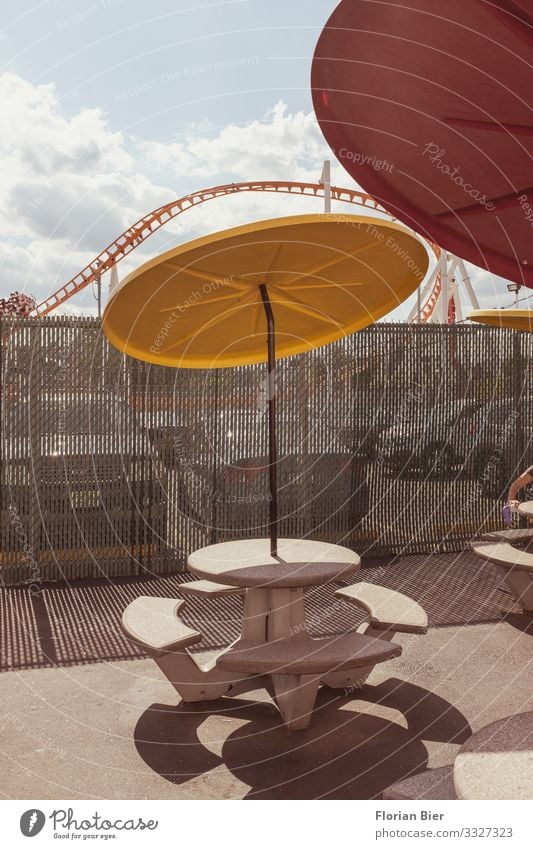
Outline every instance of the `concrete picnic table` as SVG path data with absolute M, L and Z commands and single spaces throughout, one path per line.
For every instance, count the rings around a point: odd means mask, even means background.
M 366 667 L 399 655 L 401 647 L 377 638 L 354 632 L 315 640 L 308 635 L 304 607 L 304 587 L 319 586 L 354 574 L 360 569 L 360 558 L 356 553 L 337 545 L 317 541 L 293 539 L 279 539 L 277 557 L 271 557 L 269 539 L 254 539 L 222 543 L 205 547 L 191 554 L 188 560 L 189 570 L 201 578 L 227 585 L 245 587 L 246 591 L 241 638 L 226 652 L 219 657 L 216 666 L 229 672 L 271 676 L 277 703 L 286 726 L 292 730 L 304 729 L 309 723 L 321 678 L 331 672 Z
M 454 763 L 453 779 L 458 799 L 485 800 L 533 800 L 533 711 L 506 717 L 490 724 L 474 734 L 462 747 Z
M 523 516 L 528 519 L 533 520 L 533 501 L 527 501 L 519 504 L 518 509 L 519 514 Z
M 207 546 L 192 553 L 188 559 L 188 567 L 196 576 L 218 583 L 246 588 L 242 634 L 242 639 L 258 642 L 262 642 L 305 631 L 304 588 L 333 582 L 356 573 L 360 567 L 360 558 L 355 552 L 337 545 L 319 541 L 283 538 L 278 541 L 278 554 L 277 558 L 271 557 L 269 540 L 260 538 L 234 541 Z

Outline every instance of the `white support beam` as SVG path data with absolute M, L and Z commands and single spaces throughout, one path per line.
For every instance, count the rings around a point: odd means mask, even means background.
M 323 185 L 324 189 L 324 213 L 331 213 L 331 176 L 330 161 L 325 159 L 319 183 Z
M 431 301 L 434 305 L 431 315 L 423 319 L 429 323 L 448 323 L 450 297 L 454 297 L 456 321 L 462 321 L 466 312 L 465 305 L 475 309 L 479 309 L 479 304 L 463 260 L 442 250 L 439 260 L 423 288 L 418 290 L 416 300 L 409 313 L 408 322 L 413 323 L 418 322 L 421 308 L 423 315 L 425 306 Z M 440 292 L 436 298 L 437 277 L 440 273 Z
M 461 277 L 462 282 L 469 298 L 472 308 L 476 310 L 479 309 L 479 303 L 473 289 L 471 281 L 463 261 L 462 259 L 458 259 L 457 264 Z

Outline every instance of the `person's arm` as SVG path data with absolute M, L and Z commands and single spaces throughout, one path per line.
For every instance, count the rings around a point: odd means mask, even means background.
M 533 467 L 530 467 L 511 484 L 508 493 L 507 501 L 512 507 L 516 507 L 518 505 L 517 496 L 520 490 L 533 482 Z

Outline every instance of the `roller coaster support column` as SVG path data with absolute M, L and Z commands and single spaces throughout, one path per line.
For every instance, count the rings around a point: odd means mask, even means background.
M 331 176 L 330 161 L 325 159 L 319 183 L 323 186 L 324 192 L 324 213 L 331 213 Z

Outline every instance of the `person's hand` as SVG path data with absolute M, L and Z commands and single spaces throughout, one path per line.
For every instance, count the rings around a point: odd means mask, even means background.
M 517 500 L 516 499 L 508 501 L 508 505 L 513 513 L 519 512 L 518 511 L 519 503 L 521 503 Z

